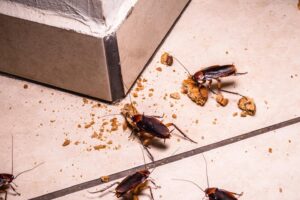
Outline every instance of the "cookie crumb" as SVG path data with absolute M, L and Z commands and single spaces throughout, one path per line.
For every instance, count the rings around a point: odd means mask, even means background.
M 71 142 L 69 139 L 65 139 L 64 143 L 61 145 L 64 146 L 64 147 L 69 145 Z
M 180 94 L 177 92 L 173 92 L 175 93 L 171 93 L 170 96 L 172 98 L 178 100 L 180 99 Z

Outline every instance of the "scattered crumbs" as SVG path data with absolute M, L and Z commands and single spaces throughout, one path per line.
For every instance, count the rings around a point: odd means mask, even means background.
M 235 111 L 232 115 L 234 116 L 232 117 L 235 117 L 239 114 L 236 112 Z
M 157 67 L 156 70 L 160 72 L 162 71 L 162 68 L 161 67 Z
M 83 98 L 82 100 L 84 104 L 88 104 L 88 99 L 87 98 Z
M 180 99 L 180 94 L 177 92 L 173 92 L 175 93 L 171 93 L 170 96 L 172 98 L 177 100 Z
M 73 144 L 77 145 L 80 144 L 80 143 L 81 142 L 77 141 Z
M 81 128 L 81 125 L 79 124 L 76 126 L 79 128 Z
M 197 125 L 199 122 L 198 118 L 195 122 Z
M 172 118 L 176 119 L 177 117 L 177 115 L 176 114 L 172 114 Z
M 268 151 L 270 153 L 274 152 L 273 151 L 272 148 L 269 148 Z
M 96 122 L 92 121 L 87 124 L 86 123 L 84 127 L 86 128 L 86 129 L 91 127 L 91 126 L 95 124 L 95 123 Z
M 149 90 L 150 92 L 154 92 L 154 88 L 150 88 Z
M 173 57 L 168 53 L 166 52 L 162 54 L 161 59 L 161 63 L 165 65 L 170 66 L 173 64 Z
M 279 188 L 279 192 L 282 193 L 283 191 L 283 189 L 281 188 Z
M 50 120 L 51 123 L 54 123 L 56 121 L 54 120 Z
M 240 114 L 241 117 L 246 117 L 247 116 L 247 112 L 246 111 L 242 111 Z
M 99 150 L 107 148 L 106 147 L 106 145 L 99 145 L 92 147 L 96 150 Z
M 217 125 L 217 118 L 215 118 L 212 123 L 215 125 L 216 123 Z
M 221 94 L 218 94 L 216 97 L 216 99 L 217 103 L 224 107 L 228 104 L 229 100 L 227 98 L 223 98 L 225 97 Z
M 28 87 L 27 83 L 26 85 L 25 83 L 23 86 L 24 89 L 27 89 Z
M 153 93 L 149 93 L 148 96 L 151 97 L 153 96 Z
M 99 103 L 98 103 L 94 105 L 93 104 L 92 108 L 101 108 L 101 104 Z
M 101 179 L 101 181 L 105 183 L 109 182 L 110 178 L 109 176 L 103 176 L 99 178 Z
M 68 139 L 65 139 L 64 144 L 63 142 L 62 146 L 67 146 L 72 142 Z
M 111 130 L 109 131 L 114 131 L 118 130 L 118 123 L 117 118 L 114 118 L 110 120 L 111 124 Z
M 112 140 L 110 140 L 106 143 L 110 145 L 113 143 Z
M 134 96 L 135 98 L 139 96 L 138 95 L 135 91 L 133 94 L 133 98 Z
M 42 101 L 40 99 L 38 103 L 40 103 L 41 105 Z
M 98 138 L 98 134 L 94 131 L 92 135 L 91 134 L 91 138 Z

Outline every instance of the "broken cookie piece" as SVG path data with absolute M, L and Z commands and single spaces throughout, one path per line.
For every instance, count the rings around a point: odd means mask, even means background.
M 182 93 L 187 94 L 189 98 L 197 104 L 201 106 L 204 106 L 208 99 L 208 89 L 204 86 L 199 87 L 195 81 L 190 77 L 189 78 L 183 81 L 182 84 Z
M 161 63 L 165 65 L 170 66 L 173 64 L 173 57 L 168 53 L 166 52 L 162 54 L 161 59 Z
M 248 97 L 241 97 L 243 98 L 239 99 L 238 103 L 238 107 L 242 110 L 243 110 L 243 116 L 246 115 L 254 116 L 256 112 L 256 106 L 253 99 Z
M 218 104 L 219 103 L 221 106 L 225 107 L 228 103 L 230 101 L 226 98 L 223 98 L 225 97 L 221 94 L 219 94 L 216 96 L 216 100 Z

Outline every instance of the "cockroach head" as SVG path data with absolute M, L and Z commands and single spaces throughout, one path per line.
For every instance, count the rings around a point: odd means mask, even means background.
M 2 174 L 2 179 L 3 177 L 2 181 L 4 181 L 4 184 L 8 184 L 12 182 L 15 178 L 14 175 L 10 174 Z
M 206 188 L 204 191 L 206 196 L 208 196 L 215 193 L 217 189 L 218 188 Z
M 201 84 L 205 83 L 205 79 L 204 75 L 202 71 L 199 71 L 195 73 L 192 77 L 193 80 L 198 83 Z
M 139 172 L 145 176 L 145 177 L 149 177 L 151 173 L 148 169 L 146 169 Z

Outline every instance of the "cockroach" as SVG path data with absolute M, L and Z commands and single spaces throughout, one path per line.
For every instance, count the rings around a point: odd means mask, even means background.
M 133 103 L 128 103 L 124 105 L 124 106 L 121 110 L 121 114 L 125 119 L 127 124 L 128 124 L 132 131 L 129 137 L 130 137 L 134 134 L 137 134 L 137 136 L 147 152 L 152 161 L 154 160 L 154 159 L 148 148 L 148 144 L 151 139 L 155 138 L 164 139 L 162 140 L 170 139 L 173 130 L 170 131 L 168 127 L 172 126 L 181 133 L 183 137 L 193 143 L 197 143 L 197 142 L 188 137 L 177 125 L 173 123 L 169 123 L 165 124 L 161 121 L 156 118 L 162 118 L 159 116 L 153 116 L 142 114 L 141 115 L 133 105 Z M 105 117 L 113 115 L 121 115 L 119 114 L 109 114 L 101 117 Z M 143 136 L 147 136 L 148 139 L 147 139 L 143 141 L 142 138 Z M 147 135 L 145 134 L 148 133 Z
M 241 96 L 244 96 L 236 92 L 232 92 L 227 90 L 221 89 L 221 78 L 227 77 L 230 76 L 244 75 L 248 73 L 249 72 L 238 73 L 235 65 L 233 64 L 219 65 L 210 66 L 198 71 L 192 75 L 188 70 L 178 59 L 174 57 L 178 62 L 187 72 L 197 84 L 198 84 L 199 88 L 205 84 L 207 80 L 208 82 L 208 88 L 211 92 L 215 93 L 211 88 L 212 83 L 213 79 L 217 81 L 217 87 L 219 91 L 221 91 Z
M 7 200 L 7 198 L 8 192 L 7 191 L 10 187 L 15 193 L 12 195 L 16 195 L 20 196 L 21 194 L 17 192 L 15 188 L 13 186 L 14 184 L 17 188 L 17 186 L 13 181 L 22 174 L 23 174 L 32 170 L 36 168 L 42 164 L 44 163 L 41 163 L 34 167 L 30 169 L 26 170 L 22 172 L 21 172 L 15 176 L 13 174 L 13 136 L 12 138 L 12 172 L 11 174 L 5 173 L 0 173 L 0 193 L 5 193 L 5 198 L 3 199 Z
M 205 196 L 206 197 L 210 200 L 238 200 L 238 196 L 239 197 L 243 195 L 243 192 L 239 194 L 215 187 L 209 187 L 208 173 L 207 166 L 207 162 L 203 154 L 202 155 L 203 157 L 205 162 L 206 168 L 206 175 L 207 187 L 205 190 L 200 187 L 199 185 L 192 181 L 183 179 L 175 179 L 173 180 L 183 181 L 191 183 L 197 187 L 203 192 L 204 192 Z
M 183 136 L 186 139 L 193 143 L 197 143 L 197 142 L 188 137 L 178 126 L 173 123 L 169 123 L 165 124 L 158 120 L 159 116 L 150 116 L 142 114 L 139 114 L 135 107 L 131 104 L 125 104 L 125 105 L 121 112 L 124 117 L 125 117 L 126 121 L 130 126 L 132 129 L 132 134 L 135 133 L 140 133 L 142 134 L 146 132 L 147 133 L 153 138 L 168 139 L 171 137 L 171 132 L 168 127 L 172 126 L 180 132 Z M 154 160 L 153 157 L 149 151 L 147 147 L 147 144 L 148 140 L 147 140 L 143 142 L 141 141 L 143 145 L 147 151 L 151 159 Z
M 139 200 L 137 196 L 142 190 L 149 189 L 152 200 L 154 200 L 153 192 L 152 191 L 152 187 L 147 184 L 150 182 L 155 186 L 155 189 L 159 188 L 152 179 L 149 178 L 150 174 L 154 171 L 155 167 L 151 172 L 145 167 L 145 169 L 136 172 L 130 175 L 125 178 L 120 182 L 116 182 L 104 188 L 104 189 L 93 192 L 88 192 L 92 194 L 103 192 L 112 187 L 115 185 L 117 185 L 114 192 L 117 198 L 123 197 L 127 197 L 131 194 L 133 196 L 135 200 Z M 143 153 L 143 157 L 145 161 L 144 155 Z

